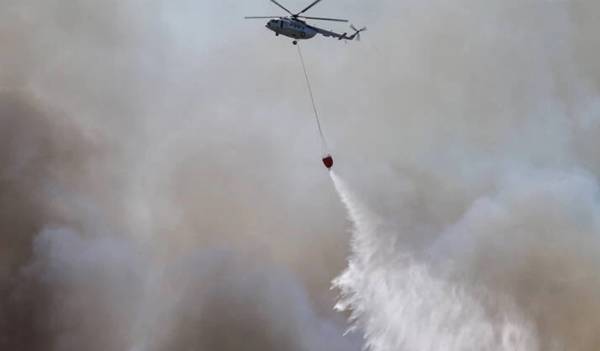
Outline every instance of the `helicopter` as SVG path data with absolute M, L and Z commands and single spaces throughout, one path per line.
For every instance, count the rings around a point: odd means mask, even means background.
M 316 0 L 300 12 L 294 14 L 285 7 L 275 0 L 269 0 L 289 14 L 289 16 L 248 16 L 244 19 L 272 19 L 266 24 L 266 28 L 274 32 L 276 36 L 282 35 L 294 39 L 292 44 L 297 45 L 299 40 L 305 40 L 313 38 L 318 34 L 328 37 L 336 38 L 339 40 L 360 40 L 360 33 L 366 30 L 366 27 L 358 29 L 351 25 L 350 27 L 354 32 L 351 36 L 346 33 L 341 34 L 313 26 L 306 23 L 303 19 L 339 22 L 348 22 L 348 20 L 342 19 L 302 16 L 302 15 L 323 0 Z

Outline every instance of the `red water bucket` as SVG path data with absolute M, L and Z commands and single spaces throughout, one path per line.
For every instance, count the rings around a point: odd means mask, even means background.
M 334 161 L 331 155 L 328 154 L 322 159 L 323 163 L 327 169 L 331 169 L 333 167 Z

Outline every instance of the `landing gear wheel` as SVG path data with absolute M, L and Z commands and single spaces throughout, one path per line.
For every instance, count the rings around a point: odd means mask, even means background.
M 298 42 L 294 40 L 293 43 L 293 45 L 297 45 L 298 43 Z

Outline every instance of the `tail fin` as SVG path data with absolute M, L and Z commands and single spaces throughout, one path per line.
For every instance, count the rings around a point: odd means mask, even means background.
M 347 39 L 352 40 L 357 39 L 357 41 L 360 41 L 360 33 L 367 30 L 367 27 L 364 27 L 360 29 L 357 29 L 354 25 L 350 25 L 350 26 L 355 32 L 354 34 L 349 37 L 347 37 Z

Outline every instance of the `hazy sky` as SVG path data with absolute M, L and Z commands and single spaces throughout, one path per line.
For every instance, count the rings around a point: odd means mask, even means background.
M 321 350 L 360 350 L 361 331 L 343 338 L 347 315 L 332 311 L 339 292 L 329 287 L 347 265 L 351 233 L 344 209 L 320 160 L 321 148 L 296 50 L 288 39 L 274 36 L 260 20 L 242 20 L 245 15 L 279 15 L 282 11 L 268 1 L 58 0 L 0 0 L 0 348 L 19 350 Z M 343 42 L 320 37 L 301 43 L 337 171 L 366 206 L 381 219 L 376 247 L 388 247 L 391 258 L 407 253 L 450 286 L 490 293 L 489 306 L 507 300 L 537 340 L 527 346 L 544 350 L 597 350 L 600 342 L 596 332 L 600 326 L 600 208 L 598 140 L 600 136 L 599 6 L 595 1 L 489 0 L 325 1 L 310 11 L 310 15 L 341 17 L 369 27 L 361 42 Z M 431 331 L 411 333 L 416 338 L 437 338 L 439 329 L 422 327 L 410 316 L 389 322 L 376 313 L 380 307 L 394 315 L 398 304 L 377 304 L 364 307 L 399 340 L 394 327 Z M 373 348 L 463 349 L 461 344 L 388 343 Z M 394 282 L 406 271 L 387 262 L 379 268 Z M 434 304 L 414 314 L 436 316 L 447 311 Z M 346 24 L 324 22 L 323 27 L 345 32 Z M 290 10 L 303 9 L 305 1 L 285 1 Z M 401 291 L 389 300 L 407 301 Z

